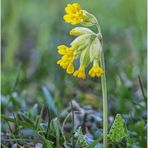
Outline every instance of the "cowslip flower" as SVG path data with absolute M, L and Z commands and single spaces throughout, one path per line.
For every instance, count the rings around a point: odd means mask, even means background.
M 100 50 L 102 50 L 102 47 L 100 41 L 97 36 L 94 32 L 87 28 L 81 27 L 75 27 L 77 28 L 73 28 L 70 32 L 70 35 L 77 36 L 71 43 L 71 47 L 66 47 L 68 46 L 62 45 L 58 46 L 58 53 L 62 55 L 61 59 L 57 62 L 63 69 L 66 69 L 66 72 L 69 74 L 73 74 L 74 77 L 79 77 L 77 78 L 85 79 L 86 77 L 86 69 L 89 64 L 93 63 L 93 65 L 88 74 L 89 74 L 90 77 L 100 77 L 104 73 L 102 68 L 99 66 L 99 62 Z M 75 59 L 79 59 L 79 68 L 76 70 L 75 71 L 74 64 Z
M 70 74 L 74 72 L 74 68 L 73 64 L 74 58 L 74 53 L 73 55 L 75 48 L 73 47 L 70 48 L 64 45 L 60 45 L 59 47 L 58 45 L 58 53 L 62 55 L 62 58 L 61 59 L 57 61 L 57 65 L 58 64 L 64 69 L 66 69 L 67 73 Z
M 102 47 L 100 40 L 101 36 L 100 30 L 97 34 L 91 30 L 85 27 L 75 27 L 70 31 L 70 35 L 75 36 L 77 37 L 70 43 L 70 47 L 65 46 L 67 45 L 62 45 L 58 46 L 58 53 L 62 56 L 60 60 L 58 60 L 57 64 L 58 64 L 64 69 L 65 69 L 68 74 L 73 74 L 74 77 L 79 77 L 77 78 L 85 79 L 86 77 L 86 69 L 89 64 L 93 65 L 89 71 L 88 73 L 90 77 L 99 77 L 104 74 L 104 73 L 103 69 L 99 66 L 100 64 L 100 56 L 102 48 Z M 66 8 L 65 7 L 66 16 L 65 14 L 64 19 L 67 23 L 71 23 L 73 25 L 79 24 L 79 23 L 84 26 L 90 26 L 98 24 L 96 18 L 91 14 L 86 11 L 81 9 L 79 4 L 78 3 L 74 3 L 72 4 L 68 4 Z M 75 71 L 75 67 L 74 63 L 76 59 L 79 59 L 79 66 Z
M 81 65 L 78 70 L 76 70 L 73 74 L 73 76 L 84 79 L 86 78 L 85 69 L 85 65 Z
M 102 68 L 100 68 L 97 62 L 98 61 L 94 61 L 93 66 L 89 71 L 90 78 L 91 77 L 96 77 L 94 76 L 99 77 L 103 74 L 104 74 L 104 70 L 103 72 Z
M 65 22 L 70 23 L 73 25 L 75 25 L 79 24 L 79 23 L 84 25 L 85 26 L 91 26 L 95 24 L 96 24 L 97 21 L 96 20 L 94 16 L 86 11 L 87 10 L 82 10 L 79 4 L 78 3 L 74 3 L 72 4 L 68 4 L 65 9 L 66 14 L 65 14 L 63 18 L 64 18 Z
M 65 7 L 65 12 L 68 13 L 64 16 L 64 20 L 68 23 L 72 23 L 70 24 L 74 25 L 78 24 L 83 21 L 84 17 L 85 17 L 83 11 L 81 9 L 79 4 L 77 3 L 73 3 L 75 4 L 68 4 L 66 8 Z

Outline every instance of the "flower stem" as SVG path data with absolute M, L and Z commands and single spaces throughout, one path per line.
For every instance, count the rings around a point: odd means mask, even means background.
M 103 37 L 102 39 L 101 29 L 99 23 L 97 22 L 96 26 L 98 30 L 98 34 L 99 32 L 101 35 L 101 39 L 99 38 L 100 41 L 102 45 L 102 49 L 100 55 L 101 53 L 100 58 L 100 65 L 101 67 L 104 71 L 104 73 L 101 77 L 102 90 L 103 102 L 103 142 L 104 148 L 107 148 L 107 132 L 108 128 L 107 113 L 107 96 L 106 81 L 105 66 L 104 56 L 103 49 Z
M 103 140 L 104 148 L 107 148 L 107 129 L 108 125 L 107 118 L 107 96 L 106 81 L 105 69 L 104 54 L 102 49 L 101 54 L 100 66 L 103 68 L 104 72 L 104 73 L 101 77 L 102 90 L 103 100 Z

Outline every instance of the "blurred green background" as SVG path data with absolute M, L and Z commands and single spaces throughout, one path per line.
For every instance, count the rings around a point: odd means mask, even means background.
M 109 116 L 115 116 L 116 113 L 126 114 L 134 117 L 138 120 L 145 116 L 146 112 L 144 105 L 144 100 L 138 78 L 139 75 L 143 84 L 143 88 L 146 94 L 146 83 L 147 79 L 146 74 L 146 56 L 147 52 L 146 47 L 146 0 L 92 0 L 30 0 L 2 0 L 2 27 L 1 31 L 2 35 L 2 66 L 1 64 L 2 70 L 1 76 L 2 84 L 1 98 L 2 102 L 2 114 L 10 115 L 14 112 L 31 110 L 37 105 L 44 104 L 48 106 L 53 113 L 60 112 L 64 110 L 71 100 L 74 99 L 79 103 L 81 107 L 86 106 L 90 106 L 97 111 L 102 112 L 102 100 L 100 79 L 92 79 L 88 77 L 86 80 L 78 80 L 78 79 L 66 74 L 66 72 L 57 65 L 56 62 L 60 57 L 57 53 L 57 46 L 61 44 L 65 44 L 69 45 L 73 38 L 69 36 L 69 30 L 74 27 L 64 22 L 63 18 L 65 6 L 69 3 L 77 2 L 80 3 L 82 9 L 85 9 L 96 16 L 98 18 L 102 31 L 104 42 L 105 59 L 107 79 L 108 101 L 108 112 Z M 141 129 L 143 125 L 143 121 L 140 121 L 139 132 L 136 125 L 128 128 L 137 131 L 138 134 L 144 134 Z M 96 32 L 96 27 L 92 29 Z
M 60 57 L 57 53 L 57 46 L 61 44 L 65 44 L 69 45 L 73 38 L 69 34 L 69 30 L 74 27 L 64 22 L 63 18 L 65 5 L 66 7 L 67 3 L 79 2 L 82 8 L 93 14 L 98 18 L 102 31 L 104 42 L 104 48 L 107 80 L 108 102 L 108 112 L 109 116 L 113 117 L 118 113 L 129 116 L 127 121 L 128 129 L 137 133 L 137 137 L 142 137 L 135 140 L 140 142 L 141 147 L 145 147 L 144 137 L 145 133 L 144 124 L 146 120 L 146 111 L 144 99 L 138 78 L 138 74 L 142 82 L 144 93 L 146 93 L 146 56 L 147 52 L 146 45 L 146 0 L 142 0 L 138 1 L 134 0 L 72 0 L 2 0 L 2 36 L 1 40 L 2 50 L 2 73 L 1 78 L 2 88 L 1 93 L 2 109 L 2 113 L 8 116 L 19 111 L 33 111 L 33 109 L 44 104 L 49 107 L 50 111 L 55 113 L 51 116 L 55 117 L 57 112 L 61 112 L 68 106 L 70 101 L 74 99 L 79 103 L 81 107 L 90 107 L 99 112 L 102 112 L 102 100 L 100 79 L 96 78 L 92 79 L 88 77 L 86 80 L 78 80 L 78 79 L 66 74 L 66 72 L 57 65 L 56 62 Z M 6 131 L 8 125 L 3 124 L 2 127 L 2 131 Z M 91 27 L 95 31 L 97 31 L 95 27 Z
M 25 101 L 32 103 L 44 102 L 43 100 L 41 88 L 46 85 L 50 91 L 58 108 L 61 109 L 65 103 L 72 99 L 74 94 L 79 101 L 90 101 L 89 100 L 90 98 L 95 99 L 101 99 L 101 89 L 100 82 L 93 79 L 87 78 L 85 81 L 81 80 L 80 81 L 66 74 L 55 62 L 60 58 L 57 52 L 57 45 L 65 43 L 69 44 L 73 38 L 69 36 L 68 32 L 73 26 L 64 22 L 63 18 L 64 12 L 64 8 L 68 3 L 77 2 L 81 4 L 82 9 L 86 9 L 97 17 L 101 26 L 104 40 L 104 48 L 106 65 L 107 81 L 109 103 L 116 102 L 118 111 L 128 112 L 130 109 L 130 101 L 135 98 L 134 94 L 142 98 L 142 94 L 139 91 L 138 76 L 139 74 L 146 88 L 146 0 L 139 1 L 133 0 L 126 1 L 124 0 L 76 0 L 78 1 L 62 0 L 2 0 L 2 96 L 8 96 L 15 92 L 19 95 L 24 92 L 26 96 Z M 85 100 L 86 94 L 90 95 L 87 100 Z M 126 108 L 120 106 L 125 104 Z M 100 98 L 96 97 L 100 94 Z

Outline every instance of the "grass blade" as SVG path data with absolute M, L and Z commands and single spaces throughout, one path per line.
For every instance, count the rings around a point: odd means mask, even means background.
M 42 89 L 44 95 L 49 109 L 51 109 L 57 116 L 57 110 L 55 104 L 51 95 L 48 89 L 46 88 L 48 87 L 43 86 Z
M 72 118 L 72 148 L 74 148 L 74 114 L 72 100 L 71 102 L 71 106 Z
M 36 130 L 38 130 L 41 122 L 42 121 L 42 117 L 44 109 L 44 105 L 43 104 L 41 110 L 40 114 L 37 119 L 36 124 Z
M 26 127 L 24 128 L 29 128 L 35 130 L 35 127 L 33 126 L 31 126 L 33 125 L 22 121 L 18 121 L 17 119 L 17 122 L 14 118 L 10 118 L 4 115 L 1 115 L 1 118 L 4 120 L 15 123 L 16 125 Z
M 146 96 L 144 92 L 144 88 L 141 80 L 140 75 L 138 75 L 138 78 L 140 86 L 143 96 L 145 103 L 147 109 L 147 100 Z

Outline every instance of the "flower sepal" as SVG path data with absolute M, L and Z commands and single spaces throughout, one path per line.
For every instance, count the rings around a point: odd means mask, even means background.
M 102 48 L 102 46 L 100 40 L 96 37 L 92 43 L 90 47 L 90 59 L 91 63 L 94 59 L 98 59 L 99 60 L 100 59 L 100 55 Z
M 85 17 L 84 16 L 83 22 L 79 23 L 82 25 L 88 27 L 92 26 L 97 24 L 97 20 L 95 16 L 85 10 L 82 10 Z
M 77 36 L 84 35 L 82 34 L 87 34 L 92 35 L 90 34 L 95 35 L 97 34 L 95 33 L 91 30 L 87 28 L 83 27 L 77 27 L 73 28 L 70 32 L 70 35 Z

